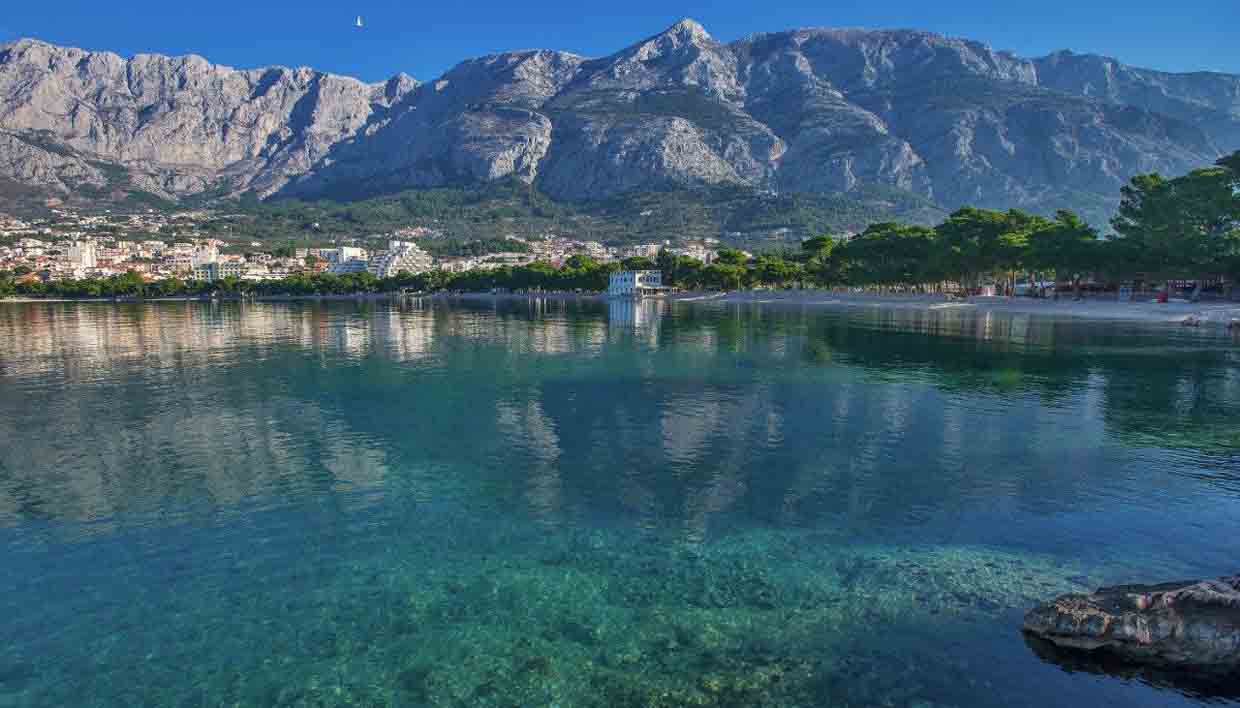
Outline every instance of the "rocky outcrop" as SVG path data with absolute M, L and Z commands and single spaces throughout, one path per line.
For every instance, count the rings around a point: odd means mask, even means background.
M 1216 672 L 1240 670 L 1240 575 L 1212 580 L 1176 582 L 1157 585 L 1127 585 L 1101 588 L 1090 594 L 1068 594 L 1032 609 L 1024 618 L 1024 631 L 1064 649 L 1097 652 L 1164 669 Z
M 1198 126 L 1221 147 L 1240 146 L 1240 76 L 1216 72 L 1200 72 L 1177 74 L 1127 66 L 1109 57 L 1060 51 L 1034 61 L 1039 85 L 1065 93 L 1098 99 L 1121 105 L 1134 105 Z
M 30 39 L 0 46 L 0 129 L 16 134 L 38 136 L 54 153 L 68 151 L 146 174 L 165 175 L 145 182 L 173 197 L 204 190 L 222 178 L 233 191 L 254 189 L 267 194 L 281 187 L 288 177 L 310 171 L 340 139 L 354 136 L 374 121 L 382 120 L 386 108 L 414 87 L 406 76 L 376 85 L 308 69 L 269 68 L 243 71 L 212 64 L 197 56 L 138 55 L 126 61 L 115 54 L 60 47 Z
M 104 188 L 108 181 L 99 166 L 91 164 L 76 153 L 53 142 L 41 143 L 37 134 L 0 131 L 0 174 L 19 183 L 33 187 L 45 188 L 55 192 L 65 192 L 85 185 L 96 188 Z
M 1097 219 L 1116 201 L 1120 185 L 1137 172 L 1181 173 L 1240 147 L 1240 77 L 1218 74 L 1172 74 L 1128 67 L 1106 58 L 1061 53 L 1029 61 L 978 43 L 924 32 L 811 29 L 756 35 L 730 44 L 718 42 L 697 22 L 686 20 L 610 56 L 594 59 L 546 50 L 510 52 L 465 61 L 426 85 L 402 74 L 374 85 L 306 68 L 232 69 L 196 57 L 120 56 L 22 40 L 0 46 L 0 138 L 8 148 L 0 158 L 0 177 L 66 194 L 83 184 L 105 192 L 139 189 L 165 197 L 241 194 L 348 197 L 407 188 L 519 178 L 559 198 L 596 199 L 631 190 L 723 184 L 784 192 L 845 193 L 876 185 L 904 190 L 949 208 L 965 204 L 1040 209 L 1075 205 Z
M 967 204 L 997 207 L 1017 206 L 1045 211 L 1058 203 L 1086 207 L 1084 194 L 1110 205 L 1131 174 L 1155 170 L 1174 174 L 1208 162 L 1220 150 L 1197 125 L 1155 112 L 1139 102 L 1120 103 L 1041 85 L 1036 64 L 976 43 L 918 31 L 799 30 L 751 37 L 734 45 L 745 66 L 748 108 L 790 144 L 776 177 L 782 190 L 807 185 L 821 191 L 835 191 L 875 182 L 913 191 L 949 207 Z

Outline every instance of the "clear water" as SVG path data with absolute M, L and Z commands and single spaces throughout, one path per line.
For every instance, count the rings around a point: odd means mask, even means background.
M 1168 706 L 1231 702 L 1230 694 L 1037 654 L 1018 631 L 1023 612 L 1039 599 L 1100 584 L 1220 575 L 1240 568 L 1240 346 L 1218 331 L 1006 315 L 907 311 L 550 303 L 396 305 L 348 302 L 329 304 L 9 304 L 0 313 L 0 706 Z

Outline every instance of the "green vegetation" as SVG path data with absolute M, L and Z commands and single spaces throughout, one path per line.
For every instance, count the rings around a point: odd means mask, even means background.
M 175 278 L 147 284 L 138 273 L 131 272 L 106 278 L 52 281 L 45 283 L 40 281 L 20 282 L 16 280 L 29 273 L 29 268 L 21 267 L 11 272 L 0 272 L 0 297 L 14 296 L 68 298 L 125 297 L 151 297 L 188 294 L 186 283 Z
M 599 291 L 606 287 L 609 272 L 619 269 L 660 268 L 668 285 L 681 288 L 733 290 L 747 287 L 870 286 L 941 292 L 950 282 L 969 289 L 989 280 L 1011 293 L 1020 274 L 1035 282 L 1049 275 L 1070 280 L 1077 289 L 1086 275 L 1119 279 L 1233 279 L 1240 276 L 1240 151 L 1211 167 L 1169 180 L 1156 174 L 1136 176 L 1123 191 L 1123 202 L 1113 224 L 1115 236 L 1104 240 L 1073 212 L 1061 211 L 1052 219 L 1021 212 L 962 208 L 934 228 L 893 222 L 875 223 L 850 240 L 819 236 L 801 242 L 800 249 L 763 253 L 751 258 L 736 249 L 723 249 L 711 265 L 663 251 L 655 263 L 643 258 L 606 266 L 586 257 L 574 256 L 560 269 L 548 263 L 457 273 L 437 271 L 378 279 L 368 274 L 300 274 L 280 281 L 252 282 L 228 279 L 212 284 L 171 280 L 147 284 L 134 272 L 101 280 L 17 283 L 16 274 L 0 274 L 0 295 L 71 297 L 134 297 L 209 294 L 304 295 L 414 291 L 563 290 Z M 387 209 L 448 214 L 468 203 L 460 192 L 446 190 L 437 197 L 430 191 L 405 196 L 406 202 L 376 202 Z M 498 238 L 474 242 L 440 241 L 440 255 L 459 255 L 521 249 L 518 242 Z M 305 217 L 305 209 L 326 209 L 321 205 L 281 204 L 257 208 L 283 210 L 289 219 Z M 529 209 L 556 209 L 531 198 Z M 291 255 L 292 244 L 277 249 L 278 254 Z M 337 218 L 329 209 L 317 218 Z M 343 218 L 357 217 L 348 210 Z
M 1181 177 L 1168 180 L 1157 174 L 1137 176 L 1123 190 L 1123 201 L 1112 225 L 1118 236 L 1113 242 L 1119 251 L 1112 260 L 1125 260 L 1150 273 L 1171 276 L 1225 272 L 1229 274 L 1240 272 L 1240 150 L 1211 168 L 1195 170 Z
M 900 190 L 873 186 L 848 195 L 769 195 L 734 186 L 633 193 L 593 202 L 562 202 L 552 200 L 533 186 L 510 180 L 469 188 L 451 187 L 415 190 L 350 202 L 243 199 L 223 207 L 228 215 L 204 225 L 209 236 L 235 242 L 296 243 L 300 246 L 320 245 L 352 239 L 377 241 L 386 234 L 415 222 L 436 230 L 443 241 L 460 243 L 474 241 L 493 242 L 510 237 L 529 238 L 549 234 L 616 244 L 715 238 L 749 249 L 789 246 L 821 232 L 857 231 L 873 221 L 893 215 L 917 223 L 930 223 L 944 215 L 932 203 Z M 434 255 L 440 247 L 433 238 L 419 242 Z M 443 246 L 445 256 L 460 246 Z
M 475 257 L 500 253 L 529 253 L 532 249 L 527 243 L 507 238 L 491 238 L 474 240 L 452 239 L 424 239 L 418 242 L 423 249 L 436 258 L 453 257 Z
M 0 207 L 3 212 L 20 218 L 39 218 L 45 216 L 49 210 L 42 203 L 50 196 L 43 190 L 0 175 Z

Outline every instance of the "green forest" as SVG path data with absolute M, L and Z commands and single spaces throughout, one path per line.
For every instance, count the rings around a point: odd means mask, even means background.
M 680 288 L 732 290 L 757 287 L 867 287 L 940 292 L 952 284 L 967 289 L 991 282 L 1002 292 L 1013 292 L 1018 280 L 1068 282 L 1078 289 L 1086 279 L 1106 282 L 1186 279 L 1229 284 L 1240 278 L 1240 156 L 1238 152 L 1211 165 L 1171 179 L 1157 174 L 1138 175 L 1123 188 L 1121 203 L 1107 238 L 1073 212 L 1064 210 L 1049 218 L 1017 210 L 1001 211 L 967 207 L 954 212 L 934 226 L 895 222 L 874 223 L 851 239 L 822 234 L 802 241 L 798 248 L 767 252 L 751 257 L 736 249 L 723 249 L 711 264 L 663 252 L 654 260 L 639 258 L 606 265 L 576 255 L 558 269 L 549 263 L 456 273 L 437 271 L 378 279 L 369 274 L 304 274 L 277 281 L 253 282 L 230 279 L 209 283 L 172 279 L 148 284 L 134 272 L 100 280 L 18 282 L 13 273 L 0 273 L 0 295 L 63 297 L 141 297 L 220 294 L 291 295 L 336 294 L 406 291 L 599 291 L 605 289 L 609 272 L 620 269 L 661 269 L 665 284 Z
M 414 190 L 356 201 L 278 199 L 264 202 L 251 197 L 217 206 L 224 216 L 203 224 L 204 234 L 228 241 L 317 246 L 350 239 L 371 240 L 415 222 L 438 231 L 440 238 L 425 240 L 432 252 L 438 240 L 456 243 L 499 240 L 512 236 L 529 239 L 547 234 L 619 245 L 722 237 L 735 246 L 752 249 L 786 246 L 820 233 L 855 231 L 876 220 L 894 215 L 914 223 L 932 223 L 944 213 L 930 202 L 900 190 L 872 186 L 847 195 L 765 194 L 741 187 L 712 187 L 631 193 L 604 200 L 584 202 L 554 201 L 534 187 L 512 179 L 473 187 L 450 187 Z

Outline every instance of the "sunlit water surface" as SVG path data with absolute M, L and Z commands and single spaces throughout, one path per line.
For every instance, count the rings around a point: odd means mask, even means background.
M 0 706 L 1047 706 L 1158 706 L 1232 702 L 1228 694 L 1036 652 L 1018 632 L 1022 613 L 1038 600 L 1107 583 L 1212 576 L 1240 569 L 1240 346 L 1220 331 L 966 312 L 854 311 L 548 302 L 379 304 L 0 304 Z

